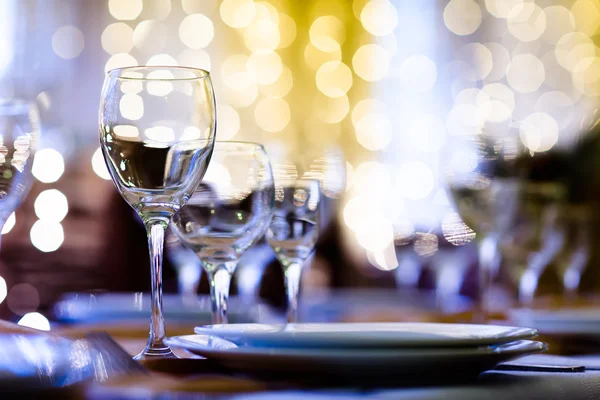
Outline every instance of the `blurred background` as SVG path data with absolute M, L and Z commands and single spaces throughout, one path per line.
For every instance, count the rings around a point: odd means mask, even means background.
M 322 235 L 311 268 L 306 268 L 303 280 L 304 290 L 340 287 L 419 288 L 435 290 L 440 295 L 475 295 L 478 234 L 460 219 L 446 190 L 447 165 L 469 167 L 469 154 L 453 146 L 455 137 L 481 131 L 514 131 L 529 152 L 550 155 L 543 159 L 545 175 L 559 174 L 564 166 L 552 154 L 577 154 L 578 149 L 595 149 L 594 135 L 581 147 L 581 132 L 595 120 L 600 89 L 600 53 L 596 38 L 600 24 L 600 0 L 416 0 L 268 0 L 5 0 L 0 2 L 0 97 L 33 99 L 41 111 L 42 141 L 32 170 L 37 181 L 25 203 L 15 212 L 3 230 L 0 273 L 0 306 L 5 317 L 16 318 L 35 311 L 48 316 L 49 308 L 64 293 L 90 291 L 147 291 L 149 285 L 147 248 L 141 224 L 116 191 L 99 152 L 97 114 L 104 73 L 111 68 L 134 65 L 183 65 L 210 70 L 218 104 L 218 139 L 262 142 L 270 153 L 307 154 L 313 151 L 342 151 L 345 159 L 345 192 L 331 202 L 332 221 Z M 576 239 L 557 242 L 536 278 L 536 294 L 595 292 L 600 281 L 594 264 L 594 214 L 584 214 L 575 224 Z M 277 306 L 284 302 L 281 273 L 267 245 L 242 260 L 237 280 L 263 287 L 255 291 Z M 576 173 L 580 186 L 593 189 L 600 181 L 592 154 Z M 524 276 L 510 277 L 497 273 L 500 294 L 512 299 Z M 165 269 L 166 291 L 178 291 L 177 272 L 181 257 L 170 257 Z M 143 116 L 143 104 L 132 97 L 121 105 L 123 114 Z M 552 230 L 537 223 L 538 236 Z M 583 199 L 595 205 L 593 193 Z

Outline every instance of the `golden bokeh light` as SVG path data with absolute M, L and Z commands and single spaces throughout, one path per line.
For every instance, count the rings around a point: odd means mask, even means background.
M 169 15 L 171 11 L 172 7 L 171 0 L 155 0 L 146 3 L 144 10 L 144 17 L 149 19 L 160 20 L 165 20 Z
M 590 37 L 596 34 L 600 25 L 600 5 L 597 1 L 589 0 L 577 0 L 572 6 L 570 10 L 574 18 L 576 29 L 581 32 Z
M 492 52 L 484 45 L 480 43 L 470 43 L 461 47 L 458 51 L 458 55 L 459 59 L 469 64 L 471 72 L 474 73 L 472 77 L 467 77 L 475 80 L 485 80 L 492 70 L 493 66 L 493 59 Z
M 507 80 L 510 86 L 515 90 L 521 93 L 532 93 L 539 89 L 545 79 L 545 69 L 543 63 L 535 56 L 531 54 L 521 54 L 513 57 L 507 69 Z
M 585 34 L 578 32 L 574 32 L 563 35 L 556 45 L 555 52 L 556 58 L 560 65 L 571 72 L 579 62 L 584 59 L 595 56 L 596 48 L 592 40 Z
M 133 66 L 137 66 L 138 64 L 137 60 L 129 54 L 123 53 L 119 53 L 121 54 L 116 54 L 110 57 L 105 66 L 105 73 L 112 69 Z
M 277 53 L 270 50 L 261 50 L 251 54 L 247 61 L 246 69 L 255 82 L 261 85 L 268 85 L 274 83 L 280 76 L 282 72 L 283 66 L 281 58 Z
M 135 20 L 143 10 L 143 5 L 142 0 L 108 0 L 108 6 L 110 14 L 116 19 L 121 20 Z
M 445 25 L 450 31 L 457 35 L 463 36 L 472 34 L 481 26 L 482 14 L 480 6 L 473 0 L 450 0 L 444 9 L 443 13 L 443 17 Z
M 309 42 L 305 48 L 304 55 L 305 60 L 308 66 L 314 70 L 316 70 L 322 65 L 327 62 L 335 61 L 340 62 L 342 57 L 341 49 L 338 49 L 332 52 L 322 52 Z
M 214 27 L 212 22 L 209 18 L 202 14 L 192 14 L 184 18 L 179 27 L 179 37 L 183 44 L 192 49 L 199 49 L 207 47 L 213 39 L 214 35 Z
M 353 13 L 356 19 L 360 20 L 361 13 L 365 6 L 370 0 L 353 0 L 352 5 Z
M 341 122 L 348 114 L 349 110 L 349 101 L 346 95 L 334 98 L 328 97 L 321 94 L 317 94 L 313 102 L 313 108 L 318 118 L 324 122 L 332 124 Z
M 244 30 L 244 41 L 246 46 L 250 51 L 254 52 L 262 50 L 273 50 L 277 49 L 281 41 L 279 29 L 279 15 L 276 9 L 268 3 L 264 2 L 255 3 L 256 10 L 256 14 L 251 23 Z
M 565 34 L 572 33 L 575 29 L 575 19 L 572 13 L 564 6 L 557 5 L 555 6 L 550 6 L 543 9 L 546 16 L 546 28 L 541 38 L 548 44 L 555 45 Z
M 324 52 L 332 52 L 338 50 L 345 40 L 345 28 L 343 23 L 337 17 L 330 15 L 326 16 L 322 16 L 316 19 L 312 24 L 309 31 L 310 42 L 318 49 Z
M 135 47 L 147 53 L 153 54 L 162 51 L 166 43 L 166 40 L 168 36 L 164 24 L 153 20 L 146 20 L 138 23 L 133 32 L 133 42 Z
M 179 65 L 184 66 L 198 68 L 203 69 L 209 71 L 211 70 L 211 59 L 209 54 L 205 50 L 201 49 L 196 50 L 190 49 L 184 49 L 177 57 L 177 61 Z
M 356 137 L 359 144 L 368 150 L 373 151 L 379 151 L 384 149 L 389 145 L 392 140 L 393 135 L 392 128 L 392 124 L 387 115 L 378 113 L 372 113 L 364 116 L 359 120 L 356 126 Z
M 377 81 L 383 79 L 387 74 L 389 70 L 390 62 L 391 57 L 387 50 L 378 44 L 368 44 L 360 47 L 355 53 L 352 60 L 353 69 L 358 76 L 367 81 Z
M 558 140 L 559 130 L 558 125 L 555 119 L 546 113 L 533 113 L 526 117 L 522 122 L 520 128 L 520 134 L 523 144 L 530 150 L 534 152 L 544 152 L 549 150 L 555 145 Z
M 393 32 L 398 23 L 398 13 L 394 5 L 388 0 L 371 0 L 361 9 L 360 18 L 361 22 L 366 31 L 376 36 L 384 36 Z
M 250 80 L 247 86 L 241 86 L 236 88 L 232 88 L 227 86 L 224 87 L 224 92 L 227 103 L 228 103 L 237 108 L 242 108 L 247 107 L 251 105 L 256 101 L 258 94 L 258 86 L 254 82 Z
M 265 98 L 260 100 L 256 106 L 254 115 L 257 123 L 262 129 L 268 132 L 277 132 L 281 131 L 289 124 L 291 116 L 290 108 L 288 104 L 284 99 L 276 98 Z
M 260 85 L 259 89 L 262 94 L 267 97 L 281 98 L 286 96 L 292 88 L 294 83 L 293 80 L 293 76 L 291 70 L 287 67 L 283 65 L 281 72 L 277 81 L 267 85 Z
M 476 99 L 476 103 L 479 109 L 483 109 L 485 114 L 485 118 L 490 121 L 495 123 L 506 121 L 511 117 L 515 107 L 515 100 L 514 93 L 505 85 L 501 83 L 492 83 L 483 87 Z
M 103 49 L 109 54 L 128 53 L 133 47 L 133 29 L 126 24 L 121 22 L 108 25 L 103 32 L 101 36 L 101 41 Z
M 187 14 L 206 13 L 204 14 L 210 13 L 216 8 L 218 0 L 204 0 L 200 1 L 196 0 L 181 0 L 181 5 L 183 10 Z
M 288 15 L 284 13 L 279 13 L 279 24 L 280 42 L 278 48 L 280 49 L 289 47 L 293 43 L 296 38 L 297 34 L 297 29 L 295 20 Z
M 224 84 L 225 94 L 227 99 L 227 103 L 239 108 L 248 106 L 254 103 L 258 94 L 258 87 L 252 75 L 247 70 L 248 57 L 244 55 L 239 54 L 230 56 L 226 58 L 221 67 L 221 79 Z
M 590 57 L 580 61 L 573 70 L 572 77 L 573 86 L 581 93 L 587 96 L 593 97 L 600 96 L 600 58 L 596 57 Z
M 337 97 L 344 96 L 350 89 L 353 83 L 352 73 L 349 67 L 344 63 L 337 61 L 332 61 L 324 64 L 319 68 L 316 74 L 316 81 L 317 87 L 321 92 L 329 97 Z
M 519 12 L 524 3 L 524 0 L 485 0 L 486 9 L 487 9 L 489 13 L 498 18 L 503 18 L 503 19 L 512 17 Z
M 137 120 L 141 119 L 144 113 L 144 103 L 142 97 L 136 94 L 124 94 L 121 98 L 119 103 L 119 107 L 121 115 L 125 118 L 129 120 Z
M 431 90 L 437 81 L 437 68 L 435 63 L 428 57 L 424 55 L 413 55 L 404 60 L 401 65 L 399 71 L 399 78 L 400 82 L 406 89 L 417 92 L 425 92 Z
M 526 3 L 518 7 L 518 11 L 512 15 L 507 19 L 508 30 L 514 37 L 523 42 L 530 42 L 539 39 L 544 32 L 547 26 L 546 15 L 543 9 L 533 3 Z
M 219 140 L 230 140 L 234 138 L 238 133 L 241 125 L 240 121 L 240 117 L 237 111 L 232 107 L 228 105 L 219 105 L 218 110 L 217 118 L 218 134 Z
M 256 14 L 256 8 L 253 0 L 223 0 L 219 10 L 221 18 L 227 25 L 233 28 L 244 28 L 250 25 Z

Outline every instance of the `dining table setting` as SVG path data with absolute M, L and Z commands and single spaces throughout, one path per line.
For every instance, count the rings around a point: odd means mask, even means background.
M 406 223 L 411 207 L 423 200 L 418 191 L 433 181 L 433 172 L 417 162 L 382 174 L 376 162 L 356 171 L 335 146 L 287 150 L 268 142 L 224 139 L 218 114 L 233 115 L 217 101 L 212 73 L 200 67 L 156 63 L 107 68 L 100 96 L 98 118 L 99 160 L 106 168 L 105 173 L 135 219 L 140 238 L 148 243 L 150 291 L 73 291 L 60 294 L 45 311 L 0 321 L 0 398 L 145 399 L 373 399 L 512 399 L 600 399 L 600 299 L 580 289 L 594 280 L 597 194 L 594 155 L 600 133 L 596 110 L 579 121 L 580 135 L 572 146 L 545 147 L 540 132 L 552 124 L 502 119 L 490 111 L 486 118 L 506 125 L 474 127 L 455 115 L 464 129 L 440 145 L 439 176 L 446 185 L 430 197 L 452 209 L 437 231 Z M 0 226 L 25 199 L 33 182 L 34 159 L 42 136 L 37 103 L 13 99 L 0 103 Z M 366 261 L 378 269 L 364 286 L 339 283 L 352 272 L 341 259 Z M 354 178 L 388 187 L 385 191 L 342 202 Z M 261 280 L 267 281 L 266 264 L 275 265 L 283 291 L 278 303 L 269 283 L 261 293 Z M 178 290 L 166 290 L 165 266 L 174 264 Z M 255 77 L 269 83 L 259 61 L 247 60 Z M 290 110 L 273 106 L 261 110 L 273 121 Z M 498 87 L 489 88 L 482 103 L 499 102 Z M 388 282 L 394 269 L 395 281 L 384 288 L 372 282 L 383 275 Z M 374 131 L 387 129 L 376 114 L 370 121 Z M 342 68 L 323 80 L 333 82 L 345 76 Z M 53 236 L 47 225 L 39 224 L 44 240 Z M 13 304 L 3 277 L 0 293 Z M 322 244 L 334 232 L 336 245 Z M 419 217 L 434 219 L 433 212 L 426 210 Z M 36 216 L 45 214 L 42 206 L 35 204 Z M 179 34 L 184 35 L 189 26 L 182 23 Z M 339 98 L 337 91 L 325 92 L 331 98 Z M 341 220 L 350 228 L 340 234 Z M 272 54 L 259 49 L 257 58 Z M 355 233 L 356 243 L 343 235 Z M 33 299 L 26 290 L 21 301 Z M 395 194 L 404 190 L 405 201 Z

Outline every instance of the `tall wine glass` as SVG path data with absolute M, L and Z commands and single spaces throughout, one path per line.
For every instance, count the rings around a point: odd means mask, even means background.
M 206 170 L 214 142 L 216 120 L 215 101 L 209 73 L 203 70 L 183 67 L 130 67 L 111 70 L 107 73 L 102 92 L 99 117 L 101 149 L 115 185 L 123 197 L 142 219 L 147 230 L 151 264 L 152 290 L 151 294 L 152 310 L 149 340 L 145 348 L 136 358 L 173 357 L 173 353 L 164 342 L 165 332 L 162 308 L 162 262 L 165 231 L 172 217 L 187 201 L 199 184 Z
M 266 153 L 261 145 L 243 142 L 216 142 L 210 165 L 204 179 L 187 204 L 173 217 L 172 230 L 179 237 L 183 244 L 195 252 L 202 262 L 209 279 L 213 314 L 213 324 L 227 324 L 227 305 L 230 281 L 240 258 L 246 250 L 256 243 L 263 235 L 271 218 L 274 194 L 273 178 L 270 163 Z
M 24 100 L 15 99 L 11 100 L 0 100 L 0 231 L 10 215 L 21 203 L 29 191 L 33 180 L 32 173 L 32 166 L 39 136 L 39 115 L 36 105 Z

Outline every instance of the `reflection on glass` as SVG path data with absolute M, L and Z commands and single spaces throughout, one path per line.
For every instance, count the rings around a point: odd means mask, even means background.
M 227 303 L 231 277 L 241 256 L 262 237 L 271 218 L 274 192 L 273 177 L 269 160 L 262 146 L 253 143 L 235 142 L 217 142 L 205 177 L 185 207 L 180 210 L 173 219 L 172 228 L 183 244 L 194 252 L 200 259 L 209 278 L 214 323 L 227 323 Z
M 11 100 L 9 101 L 0 101 L 0 228 L 4 225 L 11 214 L 18 206 L 26 196 L 32 184 L 32 166 L 37 143 L 39 136 L 39 117 L 37 109 L 34 104 L 21 100 Z
M 214 143 L 216 111 L 212 85 L 208 72 L 197 69 L 178 67 L 131 67 L 111 70 L 106 75 L 100 104 L 100 141 L 103 154 L 111 176 L 121 195 L 143 220 L 147 231 L 150 252 L 152 283 L 152 314 L 149 342 L 138 358 L 174 356 L 169 347 L 164 344 L 165 333 L 162 309 L 162 262 L 165 231 L 172 217 L 188 200 L 204 175 Z

